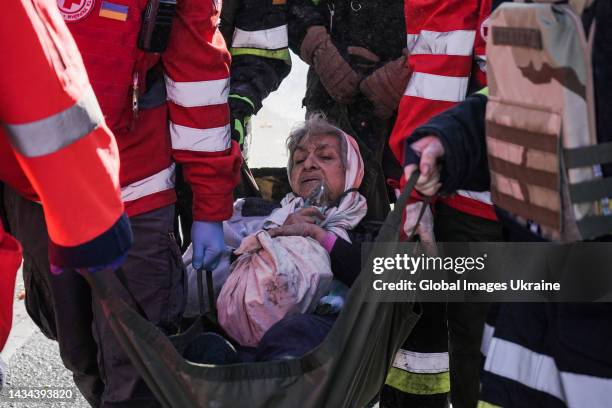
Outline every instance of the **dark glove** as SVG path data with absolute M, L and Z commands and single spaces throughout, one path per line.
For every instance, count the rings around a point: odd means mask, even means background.
M 360 87 L 361 92 L 371 101 L 374 106 L 374 114 L 378 117 L 384 119 L 390 118 L 397 109 L 399 105 L 400 100 L 403 95 L 411 75 L 410 69 L 407 62 L 407 50 L 404 50 L 404 55 L 397 59 L 389 62 L 375 71 L 361 82 Z
M 331 97 L 339 103 L 348 104 L 352 103 L 359 92 L 359 83 L 363 76 L 354 70 L 334 44 L 325 27 L 321 26 L 312 26 L 308 30 L 300 49 L 300 55 L 303 60 L 313 67 L 323 85 Z M 363 47 L 348 47 L 346 53 L 349 58 L 355 57 L 362 61 L 374 63 L 378 62 L 378 57 Z
M 230 110 L 232 139 L 236 141 L 240 146 L 241 150 L 242 150 L 250 132 L 250 121 L 254 111 L 254 104 L 249 98 L 235 94 L 231 94 L 228 99 Z

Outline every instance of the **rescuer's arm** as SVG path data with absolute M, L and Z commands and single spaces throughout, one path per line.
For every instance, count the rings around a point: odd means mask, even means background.
M 194 246 L 194 267 L 213 267 L 224 247 L 221 222 L 232 215 L 232 191 L 239 181 L 239 170 L 241 162 L 239 145 L 231 141 L 230 120 L 228 102 L 230 56 L 222 36 L 216 26 L 219 14 L 214 1 L 184 0 L 178 3 L 168 47 L 162 56 L 166 77 L 170 121 L 169 125 L 174 159 L 183 165 L 184 176 L 193 189 L 193 216 L 192 239 Z
M 400 162 L 404 163 L 404 150 L 406 142 L 417 127 L 424 124 L 432 117 L 450 108 L 466 98 L 473 65 L 473 52 L 475 39 L 478 34 L 478 22 L 481 0 L 449 0 L 444 2 L 416 2 L 420 7 L 405 7 L 409 55 L 408 62 L 411 76 L 399 106 L 398 115 L 390 140 L 390 146 Z
M 485 117 L 487 98 L 484 94 L 476 94 L 468 97 L 465 101 L 446 111 L 432 118 L 424 125 L 416 129 L 410 138 L 411 144 L 422 143 L 433 136 L 440 141 L 443 147 L 443 156 L 439 162 L 441 166 L 441 193 L 451 193 L 459 189 L 468 189 L 476 191 L 489 190 L 490 174 L 488 169 L 487 152 L 485 134 Z
M 473 66 L 473 56 L 475 40 L 478 33 L 479 15 L 482 3 L 487 0 L 449 0 L 442 2 L 425 2 L 414 0 L 407 3 L 405 14 L 409 55 L 408 62 L 409 70 L 411 75 L 400 101 L 397 118 L 389 142 L 392 151 L 404 166 L 404 174 L 410 174 L 415 166 L 409 162 L 410 156 L 405 154 L 412 142 L 410 138 L 415 129 L 425 123 L 431 118 L 464 100 L 468 92 L 468 87 Z M 419 185 L 428 185 L 424 178 L 437 176 L 437 168 L 431 168 L 432 172 L 427 176 L 423 174 L 419 179 Z M 406 231 L 413 230 L 416 219 L 407 219 Z M 422 199 L 418 195 L 414 194 L 410 201 Z M 436 183 L 432 184 L 428 190 L 435 190 Z M 408 205 L 421 207 L 412 202 Z
M 50 239 L 49 251 L 51 264 L 60 267 L 93 268 L 111 264 L 125 256 L 131 244 L 131 230 L 120 199 L 118 150 L 113 136 L 107 127 L 90 85 L 78 50 L 57 9 L 57 4 L 52 0 L 16 1 L 7 2 L 0 17 L 0 52 L 3 62 L 3 73 L 0 77 L 0 122 L 4 129 L 0 131 L 0 137 L 8 137 L 19 164 L 34 188 L 43 206 Z
M 272 92 L 278 88 L 281 82 L 289 73 L 291 66 L 291 60 L 289 56 L 286 17 L 286 1 L 256 0 L 258 1 L 239 1 L 237 7 L 223 8 L 221 19 L 221 31 L 226 33 L 226 41 L 232 56 L 229 104 L 230 104 L 232 137 L 242 145 L 250 117 L 261 109 L 263 100 Z M 227 21 L 233 27 L 224 27 Z

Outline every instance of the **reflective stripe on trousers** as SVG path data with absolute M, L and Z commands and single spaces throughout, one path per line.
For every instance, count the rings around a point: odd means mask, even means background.
M 533 351 L 521 345 L 502 339 L 494 337 L 491 341 L 485 365 L 485 373 L 491 373 L 509 380 L 517 382 L 531 389 L 548 394 L 564 402 L 570 407 L 608 407 L 612 392 L 612 378 L 605 378 L 589 375 L 560 371 L 553 357 Z
M 494 333 L 494 327 L 490 325 L 487 323 L 485 323 L 484 327 L 482 340 L 481 345 L 481 351 L 482 355 L 486 357 L 487 356 L 491 341 L 493 337 Z
M 392 367 L 389 372 L 386 380 L 386 384 L 408 394 L 426 395 L 446 393 L 450 391 L 449 362 L 449 356 L 447 352 L 433 353 L 422 353 L 400 349 L 396 355 Z
M 450 392 L 450 376 L 448 371 L 439 373 L 425 374 L 427 373 L 414 373 L 399 369 L 392 366 L 388 373 L 385 384 L 407 394 L 424 395 L 442 394 Z

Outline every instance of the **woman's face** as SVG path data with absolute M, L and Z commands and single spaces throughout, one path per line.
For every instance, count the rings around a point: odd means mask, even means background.
M 340 141 L 336 136 L 324 134 L 310 136 L 295 149 L 292 157 L 293 167 L 291 171 L 291 181 L 294 192 L 300 197 L 305 198 L 323 181 L 327 190 L 327 197 L 330 201 L 334 201 L 344 192 L 345 176 L 345 168 L 342 162 Z

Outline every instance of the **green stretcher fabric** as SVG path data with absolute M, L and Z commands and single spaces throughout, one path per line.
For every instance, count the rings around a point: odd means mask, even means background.
M 404 303 L 381 302 L 382 292 L 371 291 L 372 272 L 365 267 L 351 289 L 344 308 L 326 339 L 321 345 L 300 358 L 267 362 L 248 363 L 218 366 L 197 364 L 185 360 L 177 351 L 169 339 L 125 303 L 112 295 L 101 273 L 88 275 L 90 284 L 102 303 L 115 333 L 126 352 L 162 405 L 169 407 L 229 407 L 233 408 L 248 407 L 327 407 L 332 408 L 365 406 L 376 396 L 384 382 L 389 368 L 396 353 L 413 328 L 419 316 L 414 310 L 414 295 L 407 291 Z M 385 221 L 373 246 L 378 256 L 394 256 L 396 252 L 394 242 L 398 241 L 401 228 L 402 210 L 419 175 L 415 173 Z M 387 272 L 386 281 L 399 281 L 401 272 Z

